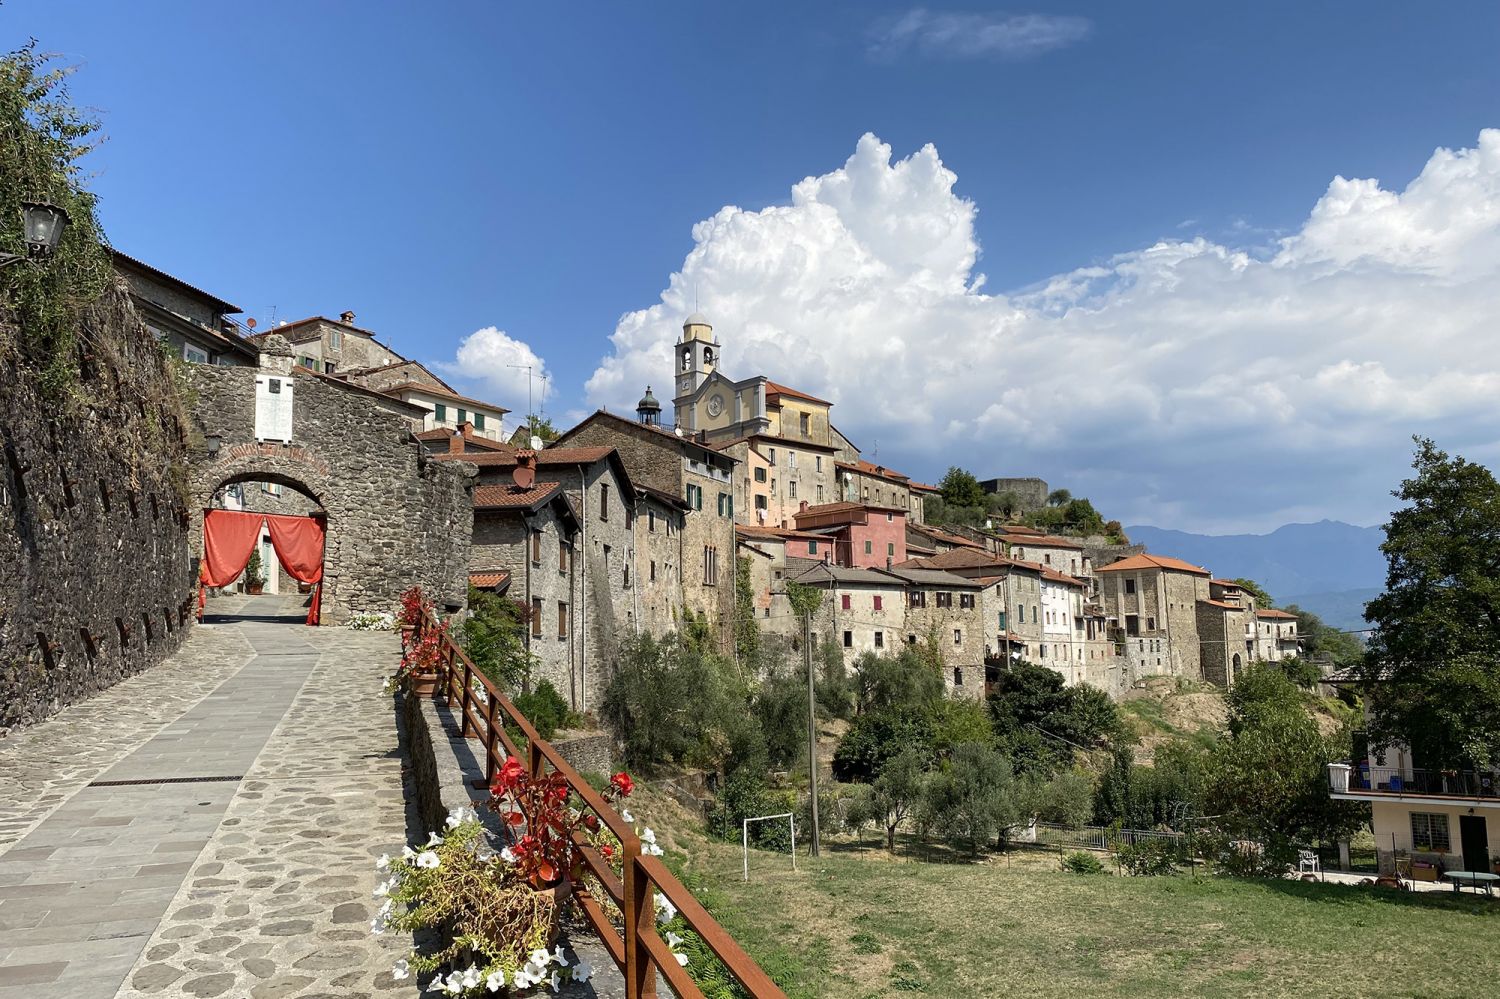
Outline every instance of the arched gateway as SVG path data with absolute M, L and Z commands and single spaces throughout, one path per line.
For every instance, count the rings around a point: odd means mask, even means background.
M 392 610 L 402 589 L 418 583 L 441 605 L 461 606 L 465 600 L 473 508 L 467 491 L 473 471 L 469 465 L 427 461 L 411 433 L 421 428 L 422 409 L 293 364 L 292 347 L 275 333 L 262 344 L 259 367 L 192 366 L 193 412 L 202 440 L 193 452 L 192 491 L 198 515 L 193 517 L 192 550 L 202 558 L 208 543 L 239 533 L 234 548 L 206 561 L 208 582 L 239 574 L 252 526 L 220 513 L 245 512 L 308 561 L 315 532 L 292 523 L 314 521 L 322 528 L 322 557 L 314 592 L 322 623 L 339 624 L 357 612 Z

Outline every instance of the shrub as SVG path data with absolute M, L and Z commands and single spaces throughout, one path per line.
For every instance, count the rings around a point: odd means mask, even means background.
M 1099 874 L 1104 873 L 1104 867 L 1100 860 L 1093 854 L 1085 851 L 1076 851 L 1067 855 L 1061 859 L 1061 867 L 1064 871 L 1079 874 Z
M 542 680 L 533 690 L 516 696 L 513 700 L 515 707 L 529 720 L 543 739 L 551 739 L 558 729 L 567 727 L 575 718 L 564 700 L 549 680 Z
M 1135 876 L 1160 876 L 1174 873 L 1177 849 L 1173 843 L 1158 837 L 1149 837 L 1133 843 L 1119 843 L 1113 852 L 1124 870 Z

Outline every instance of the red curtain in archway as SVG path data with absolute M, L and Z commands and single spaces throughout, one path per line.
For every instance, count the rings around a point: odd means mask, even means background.
M 313 584 L 314 588 L 306 623 L 313 626 L 319 624 L 326 524 L 321 518 L 267 515 L 267 520 L 274 549 L 281 565 L 292 578 L 302 583 Z
M 319 624 L 326 526 L 322 518 L 294 517 L 215 509 L 204 511 L 204 556 L 200 569 L 199 617 L 201 621 L 206 603 L 206 587 L 223 587 L 234 581 L 246 568 L 260 535 L 260 527 L 263 522 L 269 525 L 272 542 L 280 563 L 290 576 L 300 582 L 314 584 L 314 589 L 306 623 L 312 625 Z

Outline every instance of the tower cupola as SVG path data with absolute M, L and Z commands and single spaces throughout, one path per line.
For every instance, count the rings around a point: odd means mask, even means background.
M 639 401 L 637 407 L 638 421 L 642 424 L 648 426 L 660 426 L 661 418 L 661 405 L 654 396 L 648 384 L 645 394 Z

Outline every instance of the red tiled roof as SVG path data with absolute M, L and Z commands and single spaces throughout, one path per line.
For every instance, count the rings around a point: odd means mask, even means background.
M 439 427 L 431 430 L 420 432 L 414 435 L 421 441 L 445 442 L 456 436 L 456 431 L 446 428 Z M 466 445 L 471 444 L 487 450 L 499 451 L 510 446 L 488 438 L 468 435 L 463 438 Z
M 1265 618 L 1286 619 L 1297 620 L 1297 615 L 1278 609 L 1260 609 L 1256 611 L 1257 617 Z
M 608 457 L 615 452 L 614 448 L 601 446 L 577 448 L 549 448 L 533 452 L 538 466 L 590 464 Z M 461 460 L 488 467 L 495 466 L 503 467 L 517 464 L 516 453 L 518 449 L 509 444 L 501 444 L 493 453 L 481 454 L 435 454 L 430 457 L 439 460 Z
M 379 390 L 385 394 L 398 395 L 403 392 L 420 392 L 458 402 L 466 403 L 504 414 L 511 411 L 496 404 L 466 397 L 433 385 L 419 382 L 406 382 Z
M 1246 609 L 1236 604 L 1210 599 L 1200 599 L 1198 603 L 1212 606 L 1218 608 L 1228 610 L 1235 610 L 1237 611 Z
M 773 397 L 784 395 L 824 405 L 833 405 L 828 401 L 791 388 L 767 379 L 766 386 L 767 402 L 769 406 Z
M 495 572 L 470 572 L 469 577 L 469 584 L 480 589 L 494 589 L 509 581 L 511 575 L 509 571 L 497 571 Z
M 909 477 L 890 469 L 860 459 L 854 463 L 835 462 L 836 467 L 893 481 L 904 485 L 910 482 Z
M 513 509 L 532 510 L 537 508 L 561 488 L 560 483 L 537 483 L 530 487 L 523 489 L 513 485 L 483 485 L 474 487 L 472 493 L 474 509 Z
M 735 529 L 737 534 L 750 538 L 757 538 L 767 540 L 786 540 L 790 539 L 809 540 L 825 540 L 827 536 L 810 532 L 776 528 L 761 527 L 754 525 L 736 525 Z
M 1044 579 L 1070 586 L 1085 587 L 1088 585 L 1075 577 L 1057 571 L 1044 565 L 1038 567 Z
M 1215 578 L 1210 580 L 1211 584 L 1219 585 L 1224 587 L 1241 588 L 1241 584 L 1229 579 Z
M 1096 574 L 1105 572 L 1122 571 L 1136 571 L 1158 569 L 1185 572 L 1207 576 L 1212 576 L 1208 570 L 1179 559 L 1142 553 L 1094 570 Z
M 913 530 L 922 535 L 956 546 L 983 549 L 983 545 L 970 539 L 944 531 L 924 525 L 907 525 Z
M 910 488 L 920 491 L 932 493 L 937 493 L 941 491 L 938 487 L 914 481 L 909 481 Z
M 941 569 L 970 568 L 985 566 L 1004 567 L 1018 564 L 1013 561 L 986 551 L 967 548 L 959 548 L 931 556 L 914 558 L 898 563 L 896 567 Z M 1035 568 L 1028 564 L 1018 563 L 1027 568 Z

